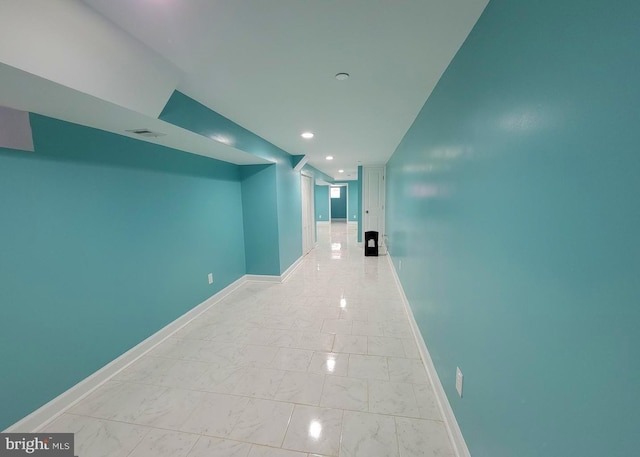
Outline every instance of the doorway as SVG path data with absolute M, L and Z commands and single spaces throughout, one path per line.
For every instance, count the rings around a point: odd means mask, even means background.
M 329 189 L 329 198 L 330 218 L 331 222 L 346 222 L 348 217 L 348 185 L 332 185 Z
M 303 256 L 310 252 L 315 247 L 315 222 L 314 199 L 314 192 L 313 179 L 309 176 L 301 174 L 301 189 L 302 211 L 302 252 Z
M 363 171 L 362 214 L 363 218 L 361 239 L 364 239 L 364 232 L 371 231 L 377 231 L 379 234 L 379 243 L 384 245 L 385 225 L 385 170 L 384 166 L 374 166 L 370 167 L 364 167 Z

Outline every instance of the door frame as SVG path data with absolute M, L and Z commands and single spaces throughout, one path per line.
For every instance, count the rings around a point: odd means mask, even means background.
M 304 172 L 301 172 L 301 201 L 302 223 L 302 255 L 305 255 L 315 248 L 316 242 L 316 232 L 315 209 L 315 197 L 314 193 L 315 184 L 313 176 Z M 305 214 L 304 187 L 308 187 L 307 198 L 307 214 Z M 305 222 L 308 226 L 308 239 L 305 235 Z
M 369 205 L 367 200 L 369 181 L 367 176 L 368 172 L 374 170 L 382 172 L 382 178 L 380 184 L 380 198 L 381 202 L 380 215 L 379 240 L 380 245 L 384 244 L 386 221 L 386 166 L 382 165 L 373 165 L 369 166 L 363 166 L 362 181 L 362 194 L 360 197 L 362 211 L 361 212 L 362 221 L 361 226 L 361 238 L 364 242 L 365 237 L 364 234 L 368 228 L 366 225 L 369 220 L 367 216 L 368 207 Z
M 349 220 L 349 197 L 348 199 L 349 194 L 348 183 L 332 183 L 329 187 L 328 198 L 329 196 L 329 221 L 332 222 L 331 205 L 331 187 L 340 187 L 345 189 L 345 203 L 346 209 L 345 220 L 348 224 Z

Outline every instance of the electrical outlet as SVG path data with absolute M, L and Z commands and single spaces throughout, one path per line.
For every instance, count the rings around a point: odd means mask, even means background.
M 322 219 L 322 215 L 320 213 L 319 218 L 320 219 Z
M 213 275 L 214 274 L 210 273 L 208 275 L 208 283 L 211 284 L 213 283 Z
M 456 369 L 456 389 L 460 397 L 464 396 L 463 395 L 463 374 L 458 366 Z

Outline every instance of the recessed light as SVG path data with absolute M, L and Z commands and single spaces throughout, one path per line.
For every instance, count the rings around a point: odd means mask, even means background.
M 305 132 L 301 134 L 301 137 L 305 139 L 310 139 L 314 137 L 314 134 L 311 132 Z
M 335 158 L 332 156 L 326 156 L 326 160 L 332 160 Z
M 342 81 L 346 80 L 349 78 L 349 74 L 344 72 L 343 72 L 335 74 L 335 77 L 337 80 Z
M 210 137 L 211 139 L 224 144 L 231 145 L 232 141 L 227 137 L 222 135 L 216 134 Z
M 337 171 L 340 173 L 344 173 L 344 171 L 345 170 L 341 169 Z

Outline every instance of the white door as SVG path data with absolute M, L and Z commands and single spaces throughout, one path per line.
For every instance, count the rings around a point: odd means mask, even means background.
M 369 231 L 375 231 L 379 232 L 379 243 L 383 244 L 384 228 L 385 187 L 384 178 L 385 171 L 384 167 L 363 167 L 363 196 L 362 200 L 363 208 L 363 222 L 362 227 L 364 240 L 364 232 Z
M 302 233 L 303 255 L 305 255 L 312 250 L 315 244 L 315 223 L 313 199 L 313 181 L 311 177 L 301 174 L 302 209 Z

